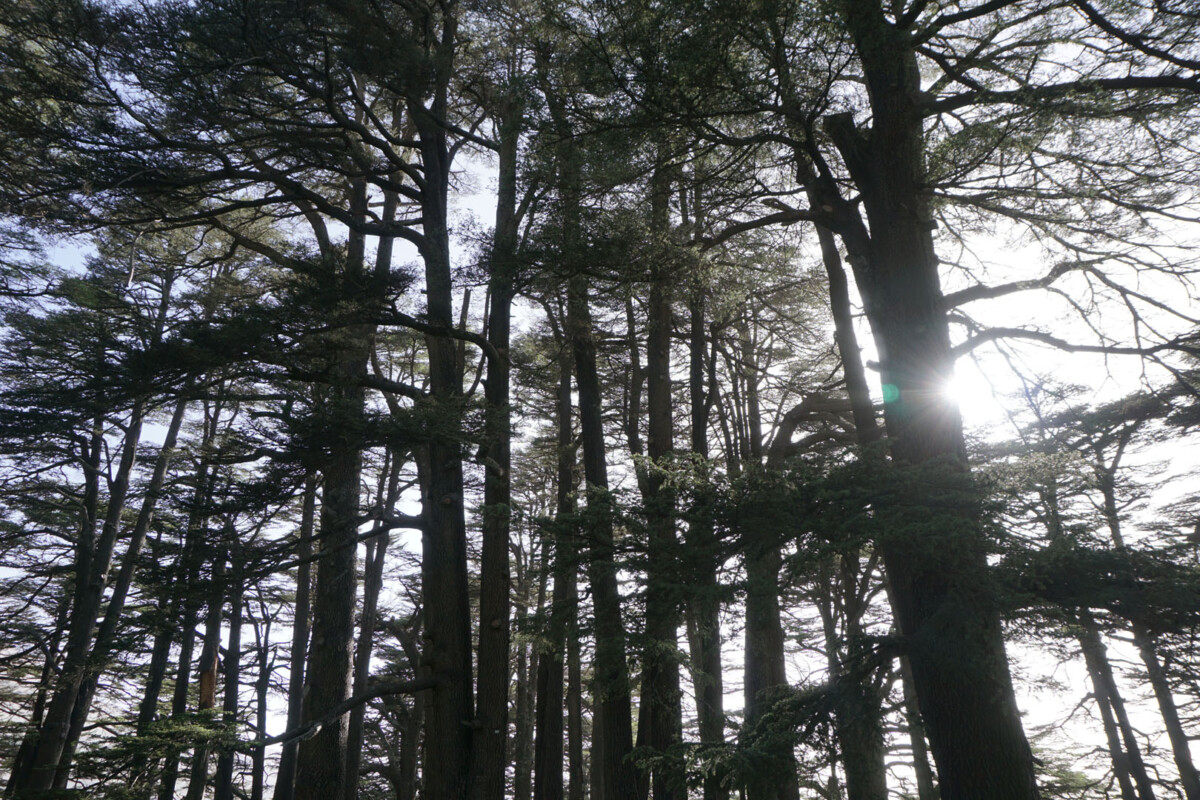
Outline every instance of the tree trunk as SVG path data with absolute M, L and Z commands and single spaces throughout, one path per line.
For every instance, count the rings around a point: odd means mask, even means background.
M 79 691 L 73 711 L 67 743 L 60 758 L 55 783 L 56 790 L 65 788 L 73 761 L 74 752 L 88 718 L 102 672 L 109 664 L 135 571 L 160 497 L 189 401 L 181 398 L 176 403 L 145 494 L 117 575 L 91 649 L 89 674 Z
M 28 763 L 27 774 L 17 779 L 15 792 L 18 797 L 45 792 L 54 788 L 60 760 L 68 743 L 72 716 L 81 691 L 89 676 L 89 659 L 97 621 L 99 617 L 130 481 L 136 458 L 143 420 L 144 402 L 138 399 L 131 410 L 117 471 L 113 478 L 104 522 L 98 539 L 94 543 L 81 539 L 82 557 L 78 559 L 74 594 L 62 668 L 38 735 L 37 745 Z
M 543 546 L 553 548 L 553 573 L 552 596 L 546 648 L 538 662 L 537 677 L 533 799 L 538 800 L 563 800 L 565 650 L 571 621 L 575 618 L 578 599 L 573 592 L 576 552 L 573 536 L 564 535 L 568 516 L 575 513 L 574 477 L 576 460 L 572 429 L 571 360 L 564 341 L 558 336 L 559 381 L 556 408 L 556 425 L 557 431 L 556 524 Z
M 784 652 L 784 636 L 780 615 L 778 579 L 781 562 L 780 546 L 772 543 L 750 543 L 746 545 L 745 566 L 747 574 L 744 679 L 744 730 L 751 733 L 780 690 L 787 686 Z M 799 793 L 794 752 L 790 746 L 768 754 L 770 767 L 751 777 L 746 793 L 749 800 L 798 800 Z
M 213 558 L 212 570 L 203 644 L 197 668 L 198 699 L 197 708 L 202 711 L 214 708 L 220 663 L 219 654 L 223 604 L 226 586 L 226 556 L 219 544 Z M 207 788 L 210 750 L 206 742 L 194 748 L 186 800 L 202 800 Z
M 853 265 L 876 341 L 885 396 L 885 420 L 894 459 L 903 468 L 938 460 L 966 473 L 961 415 L 940 390 L 953 373 L 948 324 L 939 283 L 924 169 L 925 146 L 920 103 L 920 73 L 908 35 L 887 21 L 880 0 L 842 0 L 839 10 L 858 51 L 869 94 L 873 125 L 869 136 L 856 129 L 848 116 L 831 118 L 827 127 L 861 193 L 870 226 L 870 258 Z M 953 523 L 954 532 L 937 534 L 931 529 L 893 532 L 879 542 L 893 593 L 896 618 L 905 641 L 945 800 L 1030 800 L 1038 795 L 1031 752 L 1022 729 L 1006 658 L 999 615 L 987 584 L 984 540 L 975 510 L 966 502 Z M 935 508 L 934 496 L 922 496 L 924 481 L 915 480 L 907 504 Z
M 373 651 L 375 630 L 378 622 L 378 602 L 383 583 L 383 572 L 389 540 L 388 533 L 383 533 L 375 539 L 367 542 L 364 575 L 364 593 L 357 645 L 355 651 L 353 694 L 358 695 L 366 691 L 369 681 L 371 656 Z M 348 729 L 345 800 L 353 800 L 357 798 L 363 748 L 366 707 L 364 703 L 351 711 Z M 392 465 L 393 477 L 390 482 L 394 486 L 399 465 Z
M 1125 800 L 1153 800 L 1154 793 L 1135 734 L 1124 707 L 1098 626 L 1090 611 L 1082 610 L 1077 619 L 1080 630 L 1078 639 L 1093 686 L 1093 693 L 1100 711 L 1115 775 Z
M 228 621 L 229 635 L 224 666 L 224 679 L 222 713 L 222 723 L 231 727 L 236 725 L 238 717 L 241 662 L 241 642 L 244 596 L 245 589 L 241 572 L 242 550 L 237 538 L 238 534 L 231 527 L 228 532 L 232 557 L 229 588 L 229 617 Z M 234 800 L 235 793 L 233 778 L 236 755 L 232 750 L 222 749 L 218 756 L 218 760 L 214 794 L 214 800 Z
M 315 523 L 317 484 L 316 476 L 310 473 L 305 480 L 296 554 L 298 560 L 289 667 L 288 702 L 286 730 L 293 730 L 301 725 L 304 681 L 304 664 L 309 637 L 312 539 Z M 282 746 L 273 800 L 293 800 L 295 788 L 296 761 L 299 743 L 292 739 Z
M 203 598 L 192 588 L 197 585 L 206 548 L 207 524 L 207 509 L 211 500 L 212 470 L 208 462 L 202 462 L 199 468 L 185 532 L 185 540 L 181 557 L 181 567 L 183 574 L 182 586 L 192 590 L 185 592 L 182 603 L 180 651 L 172 699 L 171 716 L 177 718 L 182 716 L 188 711 L 188 699 L 197 620 Z M 168 751 L 157 800 L 174 800 L 182 749 Z M 215 424 L 206 424 L 200 452 L 208 452 L 215 432 Z
M 647 456 L 641 481 L 648 529 L 645 642 L 642 683 L 642 708 L 648 711 L 648 744 L 658 758 L 652 774 L 653 800 L 674 800 L 687 796 L 681 760 L 671 752 L 682 741 L 680 673 L 681 665 L 677 643 L 680 607 L 675 516 L 675 496 L 666 479 L 674 449 L 670 365 L 672 322 L 670 277 L 656 265 L 649 289 L 647 352 Z M 652 177 L 651 229 L 664 236 L 669 228 L 667 200 L 671 186 L 664 167 L 658 167 Z
M 436 686 L 425 694 L 425 765 L 432 767 L 423 770 L 425 797 L 452 800 L 466 796 L 474 727 L 471 632 L 461 444 L 454 438 L 435 436 L 425 447 L 424 523 L 422 556 L 423 632 L 425 638 L 423 657 L 425 673 L 439 678 Z M 450 158 L 444 121 L 448 116 L 447 94 L 456 36 L 456 20 L 450 10 L 441 19 L 441 37 L 431 61 L 436 83 L 430 108 L 410 99 L 410 116 L 417 128 L 425 183 L 421 199 L 426 296 L 426 318 L 431 326 L 449 331 L 454 325 L 447 217 Z M 447 417 L 438 421 L 447 430 L 458 431 L 462 388 L 456 367 L 456 351 L 453 341 L 442 335 L 426 335 L 431 401 Z
M 589 544 L 588 572 L 592 590 L 595 638 L 595 655 L 593 673 L 594 718 L 593 725 L 593 763 L 598 772 L 598 791 L 593 800 L 635 800 L 637 792 L 637 774 L 630 758 L 633 742 L 629 678 L 625 652 L 625 636 L 613 543 L 613 501 L 609 492 L 601 406 L 602 394 L 597 372 L 595 340 L 587 300 L 586 279 L 580 274 L 569 279 L 568 326 L 574 350 L 581 423 L 584 475 L 587 488 L 587 540 Z
M 524 109 L 518 93 L 506 96 L 499 114 L 499 178 L 494 239 L 490 263 L 487 339 L 493 350 L 487 358 L 487 380 L 485 384 L 485 439 L 481 452 L 485 470 L 480 577 L 480 606 L 476 722 L 473 741 L 471 795 L 474 800 L 504 800 L 507 757 L 510 637 L 510 588 L 509 542 L 511 519 L 511 432 L 509 347 L 518 237 L 516 204 L 518 147 Z
M 322 719 L 330 709 L 348 699 L 351 685 L 354 620 L 357 597 L 356 557 L 360 506 L 361 445 L 357 438 L 364 411 L 364 393 L 360 383 L 367 365 L 369 330 L 362 330 L 357 347 L 346 347 L 336 356 L 339 380 L 328 388 L 324 412 L 338 431 L 329 431 L 329 447 L 321 456 L 323 491 L 318 539 L 316 585 L 313 593 L 312 644 L 308 653 L 303 709 L 303 721 Z M 300 800 L 341 800 L 347 782 L 345 774 L 348 714 L 323 726 L 316 735 L 299 743 L 295 795 Z

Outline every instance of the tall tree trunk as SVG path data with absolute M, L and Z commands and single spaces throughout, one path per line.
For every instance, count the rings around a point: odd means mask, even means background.
M 78 560 L 74 595 L 62 669 L 39 732 L 36 748 L 28 763 L 27 773 L 16 782 L 16 796 L 37 794 L 54 788 L 60 760 L 68 743 L 72 716 L 81 691 L 89 676 L 90 656 L 96 625 L 99 618 L 125 502 L 140 440 L 145 403 L 138 399 L 130 412 L 117 471 L 113 477 L 104 523 L 96 542 L 81 541 L 79 546 L 84 549 L 84 556 Z
M 845 775 L 848 800 L 888 800 L 887 771 L 883 719 L 883 696 L 873 684 L 874 670 L 865 669 L 860 663 L 870 648 L 864 647 L 863 617 L 868 609 L 860 596 L 861 588 L 857 578 L 861 555 L 855 550 L 840 554 L 842 579 L 834 588 L 845 595 L 842 601 L 846 631 L 847 659 L 843 661 L 836 657 L 839 648 L 831 648 L 834 678 L 842 684 L 844 704 L 836 716 L 839 746 Z M 853 323 L 848 281 L 832 231 L 818 224 L 817 233 L 828 282 L 831 309 L 835 325 L 835 338 L 841 357 L 858 445 L 863 446 L 867 458 L 875 459 L 878 454 L 868 450 L 881 436 L 877 422 Z M 809 192 L 810 203 L 815 197 L 816 192 Z
M 344 334 L 350 340 L 338 343 L 332 370 L 334 374 L 323 401 L 322 412 L 328 421 L 327 448 L 320 454 L 323 490 L 318 537 L 316 583 L 313 594 L 311 640 L 306 667 L 303 720 L 316 721 L 349 697 L 351 686 L 355 610 L 357 603 L 357 555 L 362 457 L 360 437 L 364 418 L 364 392 L 361 383 L 366 374 L 373 325 L 360 322 Z M 318 733 L 299 744 L 295 791 L 297 800 L 341 800 L 347 784 L 345 772 L 349 717 L 348 713 L 322 726 Z M 361 253 L 348 255 L 343 281 L 351 287 L 363 279 Z
M 47 640 L 45 650 L 46 654 L 31 712 L 29 725 L 18 748 L 4 793 L 7 798 L 16 790 L 15 779 L 24 773 L 36 747 L 38 730 L 41 726 L 59 655 L 62 639 L 66 632 L 71 602 L 71 596 L 65 592 L 59 597 L 54 626 Z
M 316 475 L 310 473 L 305 477 L 300 525 L 297 534 L 296 556 L 298 560 L 289 665 L 288 700 L 286 730 L 293 730 L 301 725 L 304 681 L 304 663 L 309 640 L 312 541 L 315 524 L 317 485 Z M 293 800 L 295 788 L 296 761 L 299 743 L 294 739 L 285 743 L 282 748 L 273 796 L 274 800 Z
M 89 659 L 91 664 L 88 676 L 81 687 L 73 711 L 67 743 L 60 758 L 55 783 L 56 790 L 65 788 L 73 761 L 74 752 L 89 715 L 101 675 L 111 658 L 136 568 L 160 497 L 189 401 L 181 398 L 176 403 L 136 520 L 111 591 L 104 615 L 97 630 Z
M 559 327 L 555 325 L 558 346 L 559 378 L 556 407 L 557 457 L 555 526 L 544 545 L 553 547 L 553 578 L 550 617 L 546 635 L 547 645 L 538 663 L 536 698 L 536 719 L 533 800 L 563 800 L 564 731 L 563 726 L 564 708 L 565 657 L 570 623 L 576 616 L 578 599 L 574 591 L 577 551 L 573 537 L 564 531 L 569 516 L 575 513 L 575 478 L 576 454 L 573 442 L 571 388 L 571 358 Z M 574 735 L 568 730 L 567 739 Z
M 197 585 L 206 550 L 208 511 L 212 493 L 213 471 L 211 464 L 204 460 L 199 466 L 186 526 L 181 562 L 183 577 L 180 585 L 189 589 Z M 195 628 L 203 598 L 195 590 L 188 590 L 183 595 L 182 602 L 180 650 L 172 699 L 171 716 L 177 718 L 187 713 L 192 661 L 196 636 Z M 167 754 L 157 800 L 174 800 L 182 749 L 172 749 Z M 207 453 L 216 434 L 214 415 L 207 415 L 200 452 Z
M 746 544 L 745 565 L 747 577 L 744 670 L 744 730 L 751 733 L 777 696 L 777 692 L 787 686 L 784 652 L 784 636 L 780 613 L 778 578 L 782 559 L 779 545 L 772 542 L 751 542 Z M 799 800 L 799 791 L 794 753 L 790 747 L 774 746 L 777 750 L 770 753 L 770 767 L 751 777 L 747 790 L 748 800 Z
M 1093 693 L 1100 711 L 1115 775 L 1125 800 L 1153 800 L 1154 793 L 1134 730 L 1131 725 L 1110 664 L 1097 622 L 1088 610 L 1082 610 L 1077 617 L 1079 628 L 1078 639 L 1093 686 Z
M 468 792 L 474 716 L 471 633 L 461 444 L 453 438 L 436 436 L 425 447 L 424 523 L 422 555 L 422 583 L 425 645 L 423 656 L 426 673 L 437 677 L 439 683 L 426 693 L 425 725 L 424 795 L 429 798 L 461 798 Z M 427 301 L 426 318 L 432 327 L 450 332 L 454 324 L 447 216 L 450 161 L 445 122 L 448 117 L 448 88 L 453 62 L 457 23 L 451 8 L 442 16 L 439 42 L 430 59 L 435 83 L 429 108 L 410 99 L 410 113 L 418 132 L 425 185 L 422 192 L 423 255 Z M 455 344 L 443 335 L 431 334 L 426 337 L 431 401 L 447 418 L 438 422 L 448 430 L 457 430 L 462 388 L 457 372 Z
M 593 800 L 635 800 L 637 792 L 637 774 L 630 758 L 633 742 L 629 677 L 625 651 L 625 636 L 613 543 L 613 501 L 609 490 L 601 406 L 602 392 L 597 372 L 595 340 L 587 298 L 587 280 L 580 274 L 569 279 L 568 324 L 574 352 L 580 411 L 584 474 L 587 495 L 586 532 L 589 545 L 588 573 L 592 591 L 595 638 L 593 677 L 594 716 L 593 725 L 593 763 L 598 772 L 598 791 Z
M 505 96 L 499 115 L 499 174 L 494 241 L 490 261 L 487 339 L 492 348 L 488 355 L 485 391 L 485 442 L 481 451 L 485 468 L 480 577 L 480 606 L 476 722 L 473 741 L 471 795 L 474 800 L 503 800 L 507 759 L 510 635 L 510 588 L 509 543 L 511 520 L 511 432 L 509 347 L 518 237 L 516 200 L 518 147 L 524 110 L 518 91 Z
M 720 605 L 716 569 L 717 554 L 711 506 L 706 487 L 709 453 L 708 426 L 711 403 L 705 384 L 707 359 L 705 288 L 693 287 L 689 303 L 689 397 L 692 452 L 699 460 L 696 468 L 703 472 L 696 479 L 696 493 L 688 513 L 687 551 L 693 567 L 687 574 L 693 578 L 693 588 L 685 607 L 700 739 L 702 745 L 714 748 L 724 744 L 723 683 L 721 653 Z M 723 800 L 729 793 L 722 785 L 720 775 L 710 770 L 703 781 L 703 800 Z
M 270 650 L 270 619 L 266 618 L 261 628 L 256 625 L 256 654 L 259 672 L 254 684 L 255 694 L 255 730 L 260 735 L 266 735 L 269 705 L 269 693 L 274 670 L 274 663 Z M 265 793 L 266 776 L 265 772 L 266 762 L 265 747 L 254 748 L 251 758 L 252 762 L 250 800 L 263 800 Z
M 363 604 L 355 653 L 353 695 L 359 695 L 366 691 L 369 682 L 371 657 L 373 650 L 375 630 L 378 623 L 378 602 L 383 583 L 383 573 L 390 536 L 385 532 L 375 539 L 367 542 L 364 575 Z M 345 800 L 353 800 L 357 797 L 360 778 L 366 708 L 365 704 L 357 707 L 351 712 L 348 729 Z M 392 478 L 389 482 L 395 487 L 399 464 L 392 465 Z
M 222 724 L 232 727 L 236 725 L 239 708 L 239 692 L 240 686 L 242 625 L 245 590 L 241 567 L 243 561 L 241 544 L 237 540 L 238 533 L 230 527 L 228 533 L 231 551 L 231 564 L 229 588 L 229 614 L 228 625 L 229 631 L 224 668 L 224 679 L 222 713 Z M 218 758 L 214 800 L 234 800 L 233 776 L 236 754 L 230 749 L 222 748 Z
M 219 651 L 222 620 L 222 609 L 227 581 L 226 568 L 226 554 L 219 544 L 213 556 L 212 571 L 205 623 L 205 630 L 202 649 L 197 668 L 198 699 L 196 708 L 202 711 L 214 708 L 216 704 L 216 691 L 220 665 Z M 186 796 L 186 800 L 203 800 L 208 784 L 208 770 L 211 752 L 206 742 L 194 748 Z
M 1191 738 L 1183 728 L 1172 690 L 1159 660 L 1153 634 L 1142 622 L 1132 621 L 1131 626 L 1132 637 L 1147 671 L 1147 677 L 1152 687 L 1168 736 L 1186 800 L 1200 800 L 1200 778 L 1191 756 L 1190 744 Z M 1103 499 L 1103 513 L 1115 546 L 1119 550 L 1126 549 L 1116 492 L 1116 477 L 1126 445 L 1133 434 L 1133 428 L 1127 428 L 1119 439 L 1115 455 L 1107 466 L 1098 453 L 1095 467 Z
M 939 390 L 953 374 L 953 360 L 931 231 L 919 69 L 909 34 L 887 21 L 881 0 L 841 0 L 839 10 L 862 64 L 873 116 L 869 136 L 856 129 L 849 115 L 831 118 L 827 127 L 861 193 L 870 227 L 870 257 L 853 265 L 878 348 L 885 395 L 885 420 L 894 459 L 903 467 L 937 461 L 950 463 L 966 474 L 961 415 Z M 896 618 L 905 641 L 945 800 L 1031 800 L 1038 796 L 1032 756 L 1017 710 L 996 603 L 987 586 L 984 540 L 975 509 L 965 502 L 952 536 L 912 530 L 879 541 L 894 599 Z M 916 481 L 907 503 L 934 507 L 934 498 L 921 496 L 922 482 Z
M 682 742 L 680 673 L 681 663 L 677 647 L 680 607 L 675 519 L 675 496 L 666 479 L 674 449 L 670 359 L 672 320 L 670 281 L 675 277 L 665 273 L 660 265 L 654 265 L 649 290 L 647 352 L 647 456 L 641 481 L 648 526 L 645 643 L 642 683 L 642 708 L 648 711 L 648 744 L 658 757 L 652 776 L 653 800 L 673 800 L 687 796 L 681 760 L 670 751 Z M 651 228 L 662 237 L 669 232 L 669 206 L 670 181 L 665 166 L 658 166 L 651 181 Z

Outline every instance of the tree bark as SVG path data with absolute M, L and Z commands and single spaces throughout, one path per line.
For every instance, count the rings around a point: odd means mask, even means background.
M 879 0 L 842 0 L 839 11 L 857 50 L 866 81 L 874 126 L 866 136 L 847 116 L 831 118 L 827 127 L 861 194 L 870 225 L 870 258 L 853 265 L 876 341 L 885 396 L 885 420 L 894 459 L 902 466 L 940 460 L 966 472 L 961 416 L 940 390 L 954 370 L 931 230 L 918 65 L 908 34 L 890 23 Z M 954 535 L 911 531 L 879 541 L 893 593 L 896 618 L 905 641 L 945 800 L 1031 800 L 1038 796 L 1031 751 L 1024 735 L 1012 688 L 998 612 L 986 582 L 987 568 L 983 536 L 973 509 L 963 508 Z M 920 497 L 920 482 L 906 502 L 933 507 L 933 497 Z
M 694 588 L 685 605 L 700 741 L 703 746 L 714 748 L 724 744 L 724 714 L 719 591 L 716 570 L 715 536 L 711 509 L 706 495 L 709 457 L 708 426 L 711 403 L 705 384 L 707 369 L 707 343 L 704 287 L 695 286 L 689 299 L 689 380 L 690 448 L 697 461 L 696 491 L 688 518 L 687 546 L 689 557 L 694 567 L 688 574 L 694 577 Z M 728 794 L 718 774 L 710 772 L 703 781 L 703 800 L 723 800 Z
M 466 796 L 474 729 L 471 632 L 461 444 L 455 439 L 435 435 L 425 448 L 424 521 L 422 545 L 423 660 L 425 673 L 438 679 L 437 685 L 426 693 L 424 795 L 429 798 L 460 798 Z M 454 324 L 447 216 L 450 158 L 444 121 L 449 118 L 448 89 L 453 61 L 457 24 L 451 8 L 440 19 L 440 37 L 431 47 L 432 98 L 428 107 L 411 98 L 408 105 L 418 134 L 425 185 L 421 196 L 427 320 L 433 327 L 449 331 Z M 462 387 L 457 375 L 455 343 L 445 336 L 433 334 L 426 336 L 431 402 L 447 418 L 438 422 L 452 432 L 459 429 Z
M 595 656 L 593 670 L 593 763 L 598 785 L 594 800 L 635 800 L 637 793 L 637 773 L 630 758 L 633 742 L 629 677 L 625 651 L 625 630 L 621 615 L 621 602 L 614 556 L 612 499 L 609 491 L 601 405 L 602 393 L 597 372 L 595 340 L 586 296 L 588 284 L 581 273 L 570 278 L 568 296 L 568 325 L 574 353 L 581 422 L 584 474 L 587 490 L 586 534 L 589 544 L 588 573 L 592 591 L 595 638 Z
M 239 708 L 242 624 L 245 588 L 241 571 L 242 551 L 237 532 L 230 527 L 228 533 L 231 551 L 231 565 L 229 587 L 228 641 L 224 666 L 224 680 L 222 710 L 222 722 L 229 727 L 236 725 Z M 228 749 L 222 749 L 218 756 L 217 770 L 213 800 L 234 800 L 235 792 L 233 777 L 235 762 L 235 753 Z
M 145 403 L 138 399 L 130 412 L 118 467 L 112 481 L 105 518 L 98 538 L 93 542 L 81 539 L 81 556 L 77 561 L 74 596 L 64 652 L 64 663 L 40 728 L 36 747 L 28 763 L 27 772 L 16 781 L 16 797 L 32 796 L 54 789 L 60 760 L 68 744 L 72 717 L 78 697 L 89 676 L 91 647 L 102 604 L 126 498 L 140 440 Z
M 571 389 L 571 361 L 564 341 L 558 336 L 559 379 L 556 405 L 557 457 L 555 528 L 543 546 L 553 546 L 553 584 L 546 648 L 538 662 L 537 678 L 533 799 L 538 800 L 563 800 L 564 731 L 563 727 L 564 705 L 565 651 L 568 638 L 569 621 L 575 617 L 578 599 L 573 592 L 576 552 L 573 537 L 564 531 L 568 516 L 575 513 L 574 477 L 576 457 L 573 441 Z
M 670 277 L 655 264 L 649 287 L 646 384 L 647 396 L 647 458 L 642 467 L 641 484 L 648 528 L 645 642 L 643 655 L 642 708 L 647 724 L 647 743 L 658 758 L 652 772 L 652 795 L 655 800 L 676 800 L 687 795 L 681 762 L 671 752 L 682 740 L 680 674 L 681 665 L 677 643 L 680 607 L 675 519 L 675 497 L 665 478 L 674 452 L 670 361 L 672 318 Z M 651 210 L 651 229 L 664 237 L 669 230 L 668 207 L 670 184 L 665 167 L 659 165 L 652 179 Z
M 304 680 L 304 663 L 309 640 L 312 541 L 315 524 L 317 488 L 317 477 L 310 472 L 304 482 L 301 518 L 297 538 L 296 556 L 298 560 L 289 665 L 288 702 L 286 730 L 294 730 L 303 723 L 302 713 Z M 293 800 L 295 789 L 296 759 L 300 742 L 290 739 L 282 748 L 273 796 L 274 800 Z
M 1093 686 L 1093 692 L 1100 711 L 1115 775 L 1122 792 L 1122 797 L 1128 800 L 1154 800 L 1153 787 L 1141 756 L 1139 744 L 1126 712 L 1097 623 L 1088 610 L 1080 610 L 1077 619 L 1079 630 L 1078 639 Z
M 510 587 L 509 543 L 511 520 L 511 432 L 509 348 L 518 238 L 516 201 L 518 147 L 524 109 L 518 92 L 505 97 L 499 113 L 499 176 L 494 237 L 490 263 L 487 339 L 493 350 L 488 354 L 485 390 L 485 439 L 481 452 L 485 470 L 480 577 L 480 606 L 476 722 L 473 740 L 471 795 L 474 800 L 504 800 L 507 758 L 511 600 Z

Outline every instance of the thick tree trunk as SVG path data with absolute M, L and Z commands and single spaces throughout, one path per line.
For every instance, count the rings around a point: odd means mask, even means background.
M 938 460 L 966 471 L 961 416 L 940 390 L 953 373 L 948 325 L 937 273 L 924 168 L 925 146 L 920 105 L 920 74 L 908 35 L 887 21 L 880 0 L 842 0 L 840 12 L 858 51 L 868 89 L 874 125 L 867 137 L 846 117 L 832 118 L 828 129 L 860 191 L 870 225 L 870 259 L 854 265 L 876 341 L 885 396 L 885 419 L 893 456 L 902 469 Z M 986 580 L 987 567 L 982 532 L 973 509 L 966 502 L 949 534 L 911 528 L 879 542 L 893 593 L 895 615 L 906 645 L 945 800 L 1031 800 L 1038 796 L 1031 751 L 1024 735 L 1009 673 L 999 616 Z M 916 480 L 907 501 L 910 505 L 934 507 L 934 498 L 921 496 L 923 481 Z
M 328 449 L 322 454 L 320 468 L 323 478 L 323 497 L 317 543 L 316 582 L 313 595 L 312 642 L 305 671 L 303 721 L 319 720 L 350 696 L 357 584 L 356 560 L 360 506 L 361 444 L 357 438 L 364 412 L 364 393 L 361 385 L 369 354 L 369 326 L 356 326 L 362 329 L 354 336 L 356 346 L 346 345 L 336 357 L 337 380 L 330 386 L 322 409 L 334 430 L 330 432 Z M 295 793 L 297 800 L 341 800 L 347 784 L 345 768 L 349 714 L 323 726 L 316 735 L 299 743 Z
M 772 543 L 760 544 L 754 543 L 746 546 L 745 567 L 747 575 L 744 669 L 744 729 L 751 733 L 779 692 L 787 686 L 783 632 L 780 614 L 778 579 L 781 562 L 780 547 Z M 790 746 L 767 754 L 769 767 L 750 777 L 746 795 L 751 800 L 799 800 L 799 793 L 794 752 Z
M 474 727 L 471 632 L 461 443 L 453 438 L 436 436 L 425 447 L 424 523 L 422 553 L 424 672 L 437 678 L 438 684 L 426 694 L 424 796 L 452 800 L 467 796 Z M 410 115 L 417 127 L 425 185 L 422 192 L 423 255 L 427 301 L 426 316 L 430 326 L 450 332 L 454 324 L 447 216 L 450 158 L 444 122 L 448 114 L 447 96 L 456 38 L 456 20 L 450 11 L 443 17 L 438 46 L 432 57 L 436 84 L 429 108 L 410 100 Z M 462 389 L 456 366 L 456 350 L 452 339 L 433 333 L 426 337 L 431 401 L 447 417 L 438 422 L 448 430 L 457 431 Z

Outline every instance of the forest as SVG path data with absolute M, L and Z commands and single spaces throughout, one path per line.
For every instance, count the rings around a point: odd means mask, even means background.
M 5 798 L 169 800 L 1200 800 L 1200 497 L 1195 440 L 1200 419 L 1200 9 L 1190 0 L 8 0 L 0 6 L 0 772 Z

